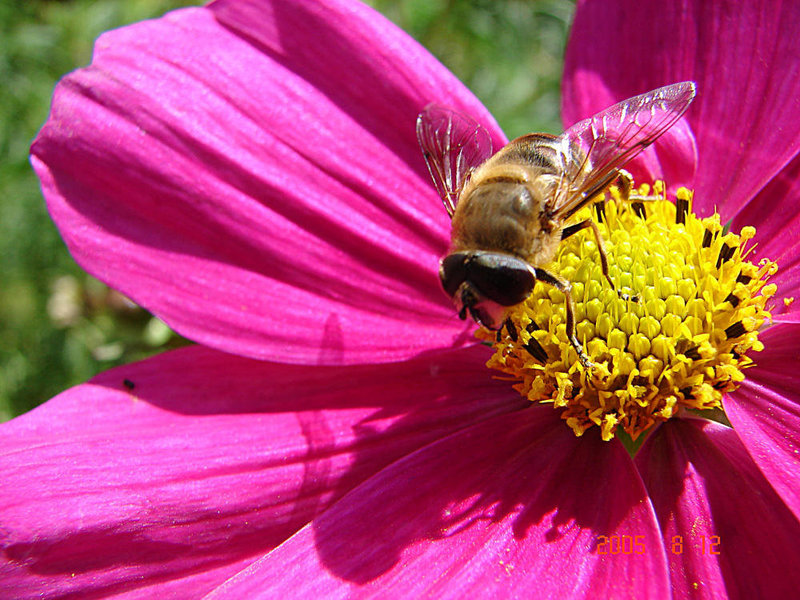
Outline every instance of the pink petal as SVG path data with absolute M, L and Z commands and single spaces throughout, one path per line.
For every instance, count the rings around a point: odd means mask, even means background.
M 56 89 L 51 116 L 34 144 L 32 162 L 41 179 L 48 207 L 78 263 L 165 320 L 180 333 L 204 344 L 237 354 L 285 362 L 339 364 L 397 360 L 427 349 L 470 341 L 437 280 L 438 260 L 447 248 L 449 223 L 426 170 L 415 136 L 415 115 L 431 100 L 456 106 L 482 120 L 502 144 L 502 134 L 477 99 L 417 43 L 372 10 L 345 0 L 320 3 L 242 0 L 187 10 L 104 34 L 98 41 L 92 65 L 67 76 Z
M 694 182 L 696 206 L 704 212 L 716 206 L 727 219 L 764 187 L 800 149 L 800 79 L 796 76 L 800 52 L 797 37 L 800 32 L 800 12 L 794 4 L 765 0 L 733 4 L 700 0 L 660 3 L 631 0 L 610 4 L 584 1 L 579 3 L 567 49 L 563 90 L 563 111 L 565 122 L 572 122 L 604 108 L 610 96 L 617 100 L 677 81 L 692 79 L 698 83 L 698 97 L 686 115 L 697 140 L 699 160 Z
M 647 149 L 625 168 L 632 174 L 636 182 L 649 183 L 659 180 L 666 181 L 668 193 L 674 195 L 679 187 L 685 186 L 687 182 L 694 181 L 698 162 L 698 158 L 695 135 L 686 119 L 682 118 L 661 136 L 654 145 Z M 609 102 L 609 105 L 624 99 L 618 98 Z
M 800 562 L 800 525 L 752 461 L 734 431 L 719 424 L 697 419 L 683 420 L 673 419 L 658 429 L 640 450 L 636 460 L 659 519 L 669 560 L 674 599 L 691 598 L 791 598 L 800 588 L 800 571 L 796 567 Z
M 778 493 L 800 519 L 800 392 L 798 380 L 800 369 L 797 341 L 800 334 L 800 325 L 776 325 L 768 329 L 759 337 L 765 343 L 765 350 L 756 356 L 757 366 L 747 372 L 747 377 L 739 389 L 725 398 L 724 405 L 726 413 L 753 459 Z
M 593 435 L 577 439 L 549 406 L 536 406 L 524 411 L 494 418 L 429 446 L 385 469 L 343 498 L 306 528 L 221 587 L 212 597 L 255 598 L 295 597 L 354 598 L 599 598 L 612 597 L 663 598 L 669 595 L 664 551 L 651 507 L 627 454 L 618 443 L 606 444 Z M 641 554 L 603 552 L 601 536 L 640 536 Z
M 788 305 L 784 304 L 783 298 L 793 298 L 800 301 L 800 156 L 796 156 L 763 190 L 736 215 L 732 229 L 736 231 L 747 225 L 756 225 L 755 247 L 749 259 L 756 263 L 762 258 L 768 258 L 778 263 L 779 272 L 769 280 L 778 286 L 775 305 L 772 311 L 773 319 L 777 322 L 800 322 L 800 302 L 794 302 Z
M 468 424 L 527 405 L 505 382 L 492 381 L 482 364 L 486 356 L 482 348 L 433 354 L 404 363 L 378 366 L 310 368 L 262 363 L 194 346 L 113 370 L 64 393 L 38 409 L 0 427 L 0 469 L 4 478 L 0 489 L 1 539 L 0 580 L 8 597 L 127 594 L 133 597 L 153 597 L 154 589 L 180 597 L 198 597 L 280 543 L 349 490 L 391 462 Z

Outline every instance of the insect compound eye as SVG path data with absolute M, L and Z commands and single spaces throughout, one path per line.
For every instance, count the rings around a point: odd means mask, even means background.
M 439 277 L 445 291 L 450 297 L 454 297 L 460 286 L 467 278 L 467 266 L 470 256 L 470 254 L 459 252 L 447 256 L 440 261 Z
M 497 253 L 482 253 L 474 255 L 467 265 L 467 277 L 484 296 L 502 306 L 513 306 L 525 300 L 531 293 L 536 281 L 534 272 L 525 261 L 509 255 Z

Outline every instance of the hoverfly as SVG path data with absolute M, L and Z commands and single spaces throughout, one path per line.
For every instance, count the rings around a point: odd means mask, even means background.
M 602 272 L 612 286 L 603 241 L 596 224 L 590 218 L 570 225 L 570 218 L 617 181 L 625 198 L 630 195 L 632 180 L 622 167 L 671 127 L 687 109 L 696 94 L 695 82 L 687 81 L 669 85 L 623 101 L 575 124 L 559 136 L 536 132 L 515 139 L 493 155 L 490 134 L 469 115 L 431 104 L 417 117 L 417 137 L 434 184 L 452 220 L 451 247 L 448 255 L 441 259 L 439 273 L 444 291 L 454 300 L 461 320 L 469 314 L 478 324 L 497 330 L 503 326 L 507 309 L 526 300 L 538 280 L 551 285 L 565 294 L 566 301 L 566 333 L 583 364 L 591 365 L 575 335 L 574 308 L 570 283 L 544 269 L 554 258 L 561 241 L 582 230 L 591 228 L 597 241 Z

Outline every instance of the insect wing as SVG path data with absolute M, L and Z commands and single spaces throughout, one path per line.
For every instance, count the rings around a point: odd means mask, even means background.
M 694 82 L 686 81 L 659 88 L 616 104 L 589 118 L 575 124 L 557 139 L 559 154 L 567 179 L 555 209 L 558 216 L 566 218 L 575 212 L 612 182 L 616 177 L 619 169 L 650 145 L 674 124 L 685 112 L 695 96 L 696 87 Z
M 416 125 L 417 137 L 432 179 L 448 213 L 452 218 L 459 195 L 473 170 L 492 156 L 492 144 L 490 135 L 487 130 L 472 118 L 462 113 L 431 103 L 418 116 Z

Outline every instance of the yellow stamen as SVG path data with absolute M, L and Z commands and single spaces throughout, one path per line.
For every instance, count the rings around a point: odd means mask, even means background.
M 688 409 L 720 412 L 722 395 L 734 389 L 744 379 L 743 370 L 753 364 L 747 352 L 763 350 L 757 330 L 771 317 L 766 305 L 777 289 L 765 281 L 778 270 L 775 263 L 763 258 L 756 266 L 746 259 L 755 229 L 747 226 L 737 235 L 725 231 L 717 214 L 701 220 L 691 212 L 692 193 L 681 187 L 675 204 L 662 197 L 638 203 L 620 201 L 617 189 L 610 189 L 616 200 L 602 204 L 600 228 L 604 236 L 614 291 L 603 278 L 596 243 L 591 235 L 575 234 L 562 243 L 555 261 L 546 268 L 572 283 L 572 294 L 576 307 L 576 336 L 595 367 L 585 368 L 566 336 L 564 295 L 545 283 L 537 283 L 529 299 L 509 311 L 510 322 L 495 334 L 482 330 L 477 335 L 492 343 L 495 352 L 487 364 L 518 380 L 514 387 L 530 401 L 552 403 L 578 437 L 595 424 L 604 440 L 612 440 L 619 426 L 634 440 L 654 425 Z M 621 299 L 619 292 L 638 298 L 637 302 Z M 658 181 L 653 191 L 661 196 L 664 186 Z M 592 217 L 592 209 L 587 207 L 579 218 Z M 641 186 L 639 193 L 646 197 L 650 186 Z

